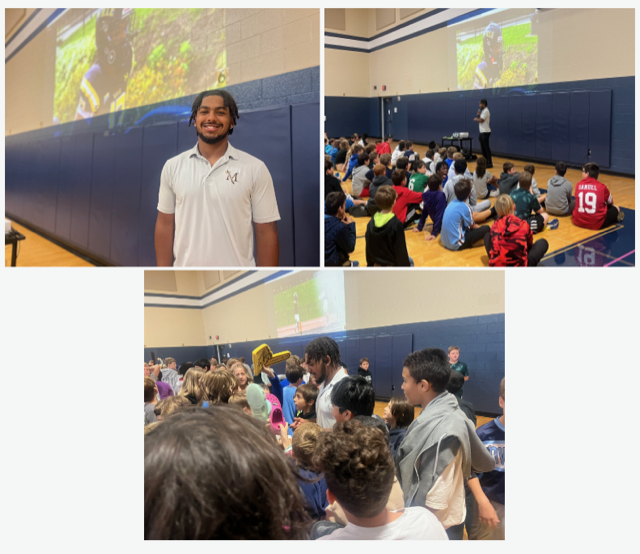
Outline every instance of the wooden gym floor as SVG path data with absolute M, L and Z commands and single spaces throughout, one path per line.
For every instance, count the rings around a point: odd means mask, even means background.
M 26 239 L 18 242 L 17 267 L 23 266 L 42 267 L 54 267 L 58 266 L 71 267 L 94 267 L 92 264 L 64 249 L 38 234 L 12 221 L 12 227 L 24 235 Z M 5 246 L 5 267 L 9 267 L 11 263 L 11 256 L 12 246 Z
M 549 249 L 540 266 L 560 266 L 635 266 L 635 179 L 602 174 L 600 179 L 612 193 L 614 204 L 625 209 L 625 218 L 621 223 L 601 231 L 593 231 L 576 227 L 570 216 L 559 217 L 560 225 L 556 230 L 545 229 L 534 237 L 534 241 L 544 237 L 549 243 Z M 488 267 L 488 257 L 483 245 L 457 253 L 447 250 L 439 239 L 429 242 L 425 241 L 426 232 L 430 232 L 432 224 L 429 218 L 422 233 L 412 232 L 417 225 L 411 226 L 405 233 L 409 256 L 413 258 L 415 266 L 442 267 Z M 358 261 L 360 266 L 366 266 L 365 243 L 365 231 L 371 217 L 355 218 L 357 239 L 355 250 L 350 256 L 351 260 Z M 539 189 L 546 190 L 548 181 L 555 173 L 554 166 L 535 163 L 535 176 Z M 513 161 L 517 171 L 522 172 L 527 162 L 493 157 L 494 168 L 488 171 L 499 178 L 504 161 Z M 565 176 L 574 186 L 581 180 L 581 171 L 569 168 Z M 428 147 L 414 143 L 414 150 L 422 158 Z M 347 191 L 351 192 L 351 180 L 342 183 Z M 473 173 L 475 169 L 475 162 L 468 162 L 468 170 Z M 490 219 L 480 225 L 492 225 L 495 221 Z M 495 204 L 495 198 L 491 198 L 491 204 Z M 392 151 L 398 143 L 393 142 Z

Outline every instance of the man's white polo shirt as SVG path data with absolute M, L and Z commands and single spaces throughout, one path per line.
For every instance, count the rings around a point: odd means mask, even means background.
M 342 368 L 339 368 L 336 374 L 328 385 L 324 382 L 320 386 L 316 402 L 316 408 L 317 424 L 324 429 L 331 429 L 336 422 L 332 412 L 333 408 L 331 397 L 332 388 L 341 380 L 347 377 Z
M 272 179 L 264 163 L 251 155 L 236 149 L 229 143 L 225 155 L 212 166 L 200 153 L 197 142 L 195 147 L 167 161 L 162 172 L 159 196 L 158 211 L 167 214 L 175 214 L 175 229 L 174 246 L 175 266 L 227 267 L 232 266 L 255 266 L 252 222 L 259 223 L 273 222 L 280 219 Z

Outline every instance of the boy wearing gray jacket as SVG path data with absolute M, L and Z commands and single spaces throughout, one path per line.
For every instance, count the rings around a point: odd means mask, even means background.
M 546 211 L 550 214 L 558 216 L 570 215 L 575 207 L 575 201 L 572 197 L 572 185 L 564 176 L 566 172 L 566 164 L 561 161 L 556 163 L 556 175 L 548 181 L 547 194 L 545 204 Z
M 369 170 L 370 159 L 368 154 L 363 153 L 358 155 L 357 166 L 353 169 L 352 176 L 352 197 L 359 197 L 364 188 L 371 182 L 365 177 Z
M 474 426 L 459 407 L 456 397 L 445 390 L 450 376 L 449 358 L 442 349 L 429 348 L 411 354 L 404 360 L 402 388 L 409 403 L 422 406 L 422 411 L 409 427 L 396 455 L 397 474 L 403 491 L 405 506 L 425 506 L 434 512 L 447 531 L 450 539 L 462 539 L 462 527 L 466 514 L 464 482 L 473 474 L 493 471 L 496 462 L 477 436 Z

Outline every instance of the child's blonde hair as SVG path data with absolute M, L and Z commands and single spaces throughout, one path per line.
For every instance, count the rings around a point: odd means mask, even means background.
M 503 194 L 496 199 L 495 206 L 496 211 L 499 217 L 503 217 L 511 213 L 511 212 L 514 207 L 514 203 L 511 197 L 507 194 Z
M 501 382 L 500 395 L 503 400 L 505 400 L 505 378 L 503 378 Z
M 187 371 L 183 379 L 183 384 L 181 389 L 178 394 L 180 396 L 194 395 L 196 399 L 199 393 L 199 380 L 204 376 L 205 372 L 194 368 L 187 369 Z
M 180 410 L 180 408 L 187 406 L 191 406 L 190 401 L 183 396 L 170 396 L 158 402 L 154 411 L 158 415 L 164 418 Z
M 292 445 L 292 450 L 298 465 L 306 469 L 311 469 L 312 464 L 311 460 L 315 451 L 318 437 L 322 431 L 321 427 L 315 423 L 309 422 L 305 422 L 298 427 L 293 434 Z

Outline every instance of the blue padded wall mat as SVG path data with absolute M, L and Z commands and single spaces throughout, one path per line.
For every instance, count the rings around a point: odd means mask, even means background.
M 603 91 L 590 91 L 590 97 L 589 120 L 589 146 L 591 153 L 589 160 L 597 163 L 601 167 L 610 167 L 610 142 L 611 116 L 611 90 Z
M 319 102 L 292 106 L 292 124 L 291 128 L 293 184 L 292 188 L 293 196 L 293 206 L 295 265 L 300 266 L 316 267 L 320 265 L 320 258 L 319 247 L 314 249 L 309 245 L 320 245 L 320 214 L 318 208 L 320 200 L 320 193 L 318 189 L 318 182 L 322 174 L 321 157 L 317 155 L 317 149 L 309 148 L 309 142 L 315 137 L 320 137 Z
M 587 162 L 589 138 L 589 129 L 588 125 L 589 119 L 589 106 L 590 100 L 589 91 L 573 91 L 571 95 L 570 126 L 570 162 L 581 165 Z
M 515 156 L 522 156 L 522 96 L 513 96 L 509 97 L 508 110 L 509 147 L 508 152 Z
M 115 140 L 113 136 L 98 131 L 94 136 L 94 151 L 92 171 L 91 192 L 89 227 L 89 249 L 105 259 L 109 259 L 110 251 L 111 221 L 115 159 Z M 119 203 L 119 199 L 115 197 L 115 201 Z
M 569 160 L 570 142 L 569 124 L 570 118 L 570 94 L 565 92 L 557 92 L 552 95 L 553 99 L 552 106 L 552 148 L 551 157 L 555 160 Z
M 550 92 L 536 95 L 537 102 L 536 125 L 536 158 L 551 159 L 552 155 L 552 110 L 553 96 Z
M 154 238 L 161 170 L 168 159 L 193 147 L 197 141 L 195 129 L 187 127 L 187 120 L 177 116 L 175 120 L 106 132 L 102 118 L 93 118 L 90 125 L 75 126 L 76 134 L 61 134 L 54 127 L 5 138 L 6 213 L 22 219 L 71 244 L 114 264 L 132 266 L 156 266 Z M 230 141 L 235 146 L 264 161 L 272 175 L 281 217 L 278 223 L 280 243 L 280 266 L 302 265 L 315 267 L 319 262 L 319 216 L 317 209 L 320 175 L 318 151 L 319 121 L 319 101 L 303 103 L 297 101 L 289 105 L 254 109 L 241 112 L 241 120 Z M 298 209 L 303 214 L 296 222 L 294 214 Z M 299 237 L 299 247 L 295 249 L 295 237 Z M 317 171 L 308 171 L 315 164 Z
M 325 130 L 328 136 L 332 138 L 349 137 L 356 133 L 362 134 L 364 131 L 369 134 L 370 110 L 369 98 L 335 97 L 327 96 L 324 98 L 326 119 Z
M 440 141 L 442 136 L 457 131 L 467 131 L 474 140 L 475 149 L 479 152 L 478 127 L 473 121 L 477 111 L 479 98 L 488 98 L 492 127 L 491 146 L 496 155 L 511 155 L 554 164 L 558 159 L 553 152 L 554 147 L 563 144 L 560 135 L 567 137 L 566 119 L 556 120 L 553 116 L 560 113 L 560 105 L 566 106 L 567 98 L 560 98 L 557 110 L 553 108 L 556 94 L 569 94 L 569 157 L 561 157 L 574 164 L 582 164 L 593 160 L 603 167 L 625 174 L 635 174 L 635 76 L 542 84 L 480 91 L 458 91 L 400 96 L 391 96 L 392 107 L 397 109 L 391 124 L 396 140 L 412 140 L 416 142 Z M 349 136 L 357 128 L 360 133 L 363 119 L 356 126 L 349 123 L 354 106 L 363 106 L 358 101 L 371 101 L 370 98 L 354 98 L 332 97 L 325 105 L 327 120 L 325 128 L 331 136 Z M 453 115 L 445 103 L 464 98 L 464 123 L 462 129 L 456 129 L 460 124 L 458 111 Z M 591 103 L 597 109 L 592 116 L 590 112 L 588 98 L 589 93 L 596 95 Z M 554 99 L 542 98 L 538 115 L 538 96 L 551 93 Z M 378 136 L 379 129 L 371 127 L 365 130 L 369 135 Z M 582 122 L 571 114 L 582 112 L 586 119 Z M 344 122 L 339 132 L 331 126 L 336 122 Z M 566 155 L 566 145 L 557 152 Z M 380 107 L 371 102 L 371 111 Z M 537 125 L 538 118 L 542 125 L 539 133 Z M 590 148 L 592 152 L 590 161 L 587 154 Z M 586 94 L 586 100 L 579 95 Z
M 412 351 L 428 348 L 440 348 L 446 351 L 449 345 L 455 344 L 461 348 L 460 359 L 469 366 L 470 378 L 464 387 L 464 397 L 479 411 L 497 414 L 501 413 L 498 402 L 500 383 L 505 374 L 505 347 L 504 314 L 487 315 L 345 331 L 329 334 L 339 345 L 342 360 L 348 365 L 350 374 L 357 374 L 360 357 L 369 358 L 375 391 L 378 397 L 402 396 L 402 364 L 407 355 Z M 252 350 L 264 342 L 275 352 L 287 350 L 303 358 L 305 345 L 318 335 L 307 335 L 303 337 L 256 340 L 220 346 L 225 355 L 250 359 Z M 154 350 L 160 357 L 168 355 L 175 357 L 178 361 L 195 361 L 195 354 L 190 358 L 180 358 L 182 348 L 145 348 L 145 360 L 148 360 L 150 351 Z M 201 346 L 208 358 L 216 354 L 215 346 Z M 283 375 L 286 365 L 282 363 L 274 366 L 274 372 Z
M 229 141 L 235 147 L 261 159 L 266 165 L 272 177 L 281 219 L 278 223 L 278 231 L 280 247 L 280 266 L 294 266 L 292 173 L 291 138 L 291 108 L 287 106 L 244 112 Z M 316 175 L 316 184 L 320 176 Z
M 167 160 L 177 155 L 177 122 L 165 124 L 154 125 L 144 127 L 142 151 L 141 209 L 138 223 L 139 229 L 138 265 L 145 266 L 156 266 L 155 246 L 154 239 L 160 181 L 162 170 Z
M 136 266 L 138 262 L 139 241 L 138 222 L 140 211 L 142 172 L 142 159 L 143 131 L 141 127 L 131 128 L 128 132 L 119 132 L 112 137 L 114 141 L 115 166 L 113 176 L 113 198 L 119 200 L 112 205 L 111 222 L 110 253 L 109 257 L 114 263 L 125 266 Z

